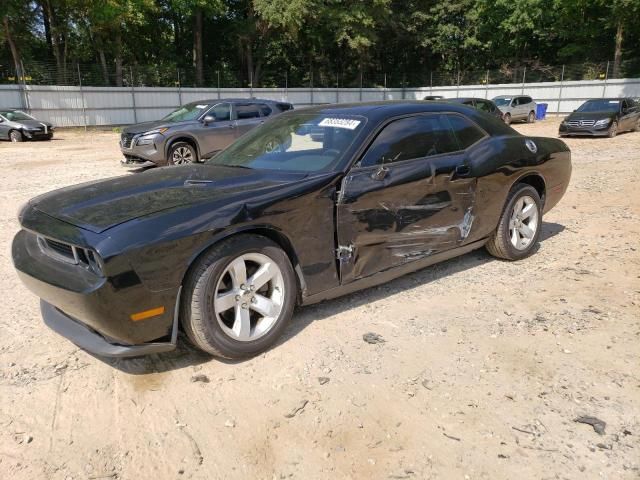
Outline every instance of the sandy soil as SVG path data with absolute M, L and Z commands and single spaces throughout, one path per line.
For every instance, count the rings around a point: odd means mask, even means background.
M 53 143 L 0 144 L 3 183 L 0 192 L 0 289 L 4 297 L 0 305 L 0 479 L 263 479 L 386 478 L 431 479 L 640 479 L 640 133 L 629 133 L 613 139 L 569 139 L 575 167 L 567 196 L 546 216 L 539 252 L 519 263 L 500 262 L 480 250 L 379 287 L 298 311 L 282 343 L 264 355 L 239 363 L 224 363 L 194 351 L 182 338 L 178 351 L 160 356 L 106 363 L 83 352 L 42 325 L 37 299 L 20 284 L 10 261 L 10 242 L 18 227 L 16 213 L 19 205 L 34 195 L 69 184 L 123 173 L 115 132 L 61 131 Z M 557 120 L 515 127 L 525 134 L 554 136 L 557 130 Z M 584 414 L 607 422 L 603 435 L 573 420 Z M 371 346 L 361 336 L 369 331 L 382 335 L 386 342 Z

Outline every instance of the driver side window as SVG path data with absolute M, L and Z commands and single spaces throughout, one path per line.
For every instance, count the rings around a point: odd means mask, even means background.
M 222 103 L 217 105 L 212 108 L 208 114 L 215 117 L 216 121 L 230 121 L 230 104 L 226 103 Z
M 361 162 L 362 167 L 384 164 L 426 157 L 457 151 L 459 147 L 447 121 L 443 115 L 419 115 L 417 116 L 404 118 L 391 122 L 377 135 L 365 154 Z

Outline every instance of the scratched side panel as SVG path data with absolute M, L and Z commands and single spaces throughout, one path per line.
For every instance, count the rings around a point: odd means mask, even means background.
M 342 284 L 363 277 L 461 245 L 469 235 L 474 221 L 475 179 L 454 178 L 455 167 L 463 162 L 462 154 L 409 161 L 391 165 L 384 180 L 373 180 L 372 173 L 376 170 L 366 169 L 352 172 L 345 178 L 341 200 L 338 209 L 338 237 L 340 245 L 354 245 L 352 257 L 341 265 Z

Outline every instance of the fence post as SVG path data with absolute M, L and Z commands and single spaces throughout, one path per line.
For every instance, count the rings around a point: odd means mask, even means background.
M 430 85 L 429 94 L 432 95 L 433 93 L 433 73 L 434 72 L 430 71 Z
M 82 105 L 83 120 L 84 124 L 84 129 L 86 133 L 87 130 L 87 122 L 86 111 L 85 100 L 82 82 L 80 67 L 79 62 L 77 65 L 78 80 L 79 82 L 80 93 Z
M 336 73 L 336 103 L 339 103 L 339 75 L 340 74 Z
M 383 100 L 386 101 L 387 99 L 387 77 L 385 72 L 384 77 L 384 85 L 383 96 Z
M 22 78 L 22 84 L 23 98 L 25 109 L 27 112 L 31 113 L 30 105 L 29 96 L 26 84 L 26 74 L 23 62 L 21 59 L 20 63 Z M 20 82 L 20 77 L 19 80 Z
M 403 73 L 402 81 L 401 98 L 403 101 L 406 97 L 406 74 Z
M 456 91 L 456 98 L 459 98 L 459 94 L 460 80 L 460 71 L 458 70 L 457 80 Z
M 132 100 L 133 110 L 134 123 L 138 123 L 137 118 L 137 112 L 135 99 L 134 80 L 133 71 L 132 67 L 130 67 L 131 87 L 131 96 Z
M 313 84 L 313 70 L 311 70 L 310 75 L 310 104 L 313 105 L 314 105 L 314 101 Z
M 181 84 L 180 71 L 178 67 L 177 72 L 178 88 L 178 92 L 179 106 L 183 106 L 181 105 L 183 104 L 182 99 Z
M 288 72 L 285 71 L 285 98 L 284 100 L 288 101 Z
M 362 93 L 363 85 L 363 73 L 361 69 L 360 74 L 360 80 L 359 97 L 359 101 L 362 102 L 363 98 L 363 91 Z
M 606 97 L 605 96 L 608 78 L 609 64 L 611 62 L 607 61 L 607 65 L 605 74 L 605 78 L 603 87 L 602 98 Z M 23 69 L 24 71 L 24 68 Z
M 217 70 L 217 91 L 218 99 L 222 98 L 221 97 L 221 93 L 220 78 L 220 70 Z
M 250 98 L 253 98 L 253 68 L 252 71 L 250 73 Z
M 485 99 L 488 99 L 489 81 L 489 70 L 486 71 L 485 84 Z
M 557 113 L 560 114 L 560 107 L 562 96 L 563 83 L 564 77 L 565 65 L 562 66 L 561 79 L 559 89 L 558 99 L 557 106 Z
M 526 76 L 526 64 L 523 71 L 522 87 L 521 90 L 521 95 L 525 94 L 524 93 L 525 84 Z

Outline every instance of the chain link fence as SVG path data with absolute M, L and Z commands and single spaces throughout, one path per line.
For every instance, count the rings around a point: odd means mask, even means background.
M 310 68 L 294 67 L 281 71 L 266 71 L 254 80 L 251 74 L 234 69 L 227 65 L 212 66 L 204 69 L 202 77 L 199 82 L 194 68 L 179 68 L 174 65 L 129 65 L 116 67 L 111 64 L 99 64 L 69 63 L 63 66 L 45 62 L 25 62 L 22 66 L 22 76 L 17 75 L 14 65 L 0 65 L 0 84 L 77 86 L 172 87 L 237 88 L 402 88 L 499 84 L 508 84 L 630 78 L 640 78 L 640 58 L 622 61 L 618 66 L 612 61 L 592 62 L 552 66 L 536 63 L 520 66 L 504 66 L 498 69 L 457 71 L 451 72 L 434 71 L 410 72 L 364 70 L 358 73 L 335 71 L 325 68 Z

